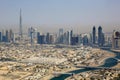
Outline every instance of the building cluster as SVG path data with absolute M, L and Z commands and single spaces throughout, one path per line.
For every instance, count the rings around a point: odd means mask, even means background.
M 32 27 L 28 29 L 28 34 L 30 38 L 30 42 L 33 43 L 35 42 L 34 40 L 36 40 L 37 45 L 38 44 L 57 44 L 72 45 L 80 45 L 78 46 L 83 45 L 87 46 L 100 47 L 111 47 L 115 49 L 119 49 L 120 47 L 120 33 L 119 31 L 115 31 L 115 30 L 111 33 L 106 33 L 106 35 L 103 31 L 102 27 L 100 26 L 98 27 L 98 31 L 97 31 L 95 26 L 93 26 L 92 31 L 89 33 L 87 33 L 75 34 L 73 30 L 64 31 L 63 28 L 60 28 L 58 33 L 54 33 L 54 34 L 48 32 L 44 34 L 43 34 L 39 32 L 37 32 L 37 29 L 32 28 Z
M 98 43 L 98 46 L 104 46 L 105 41 L 104 34 L 102 31 L 102 27 L 100 26 L 99 25 L 98 32 L 98 36 L 96 36 L 96 29 L 97 28 L 93 27 L 93 31 L 91 35 L 91 33 L 89 34 L 75 34 L 74 35 L 73 30 L 71 30 L 64 32 L 62 28 L 59 29 L 59 32 L 57 36 L 57 34 L 53 35 L 55 34 L 51 35 L 50 33 L 48 33 L 45 35 L 40 35 L 39 31 L 37 34 L 37 43 L 40 44 L 52 44 L 56 43 L 59 44 L 74 45 L 93 45 L 91 44 L 97 45 Z
M 1 33 L 0 31 L 0 42 L 14 42 L 14 34 L 11 28 L 8 32 L 8 30 L 5 31 L 3 29 Z
M 105 42 L 105 38 L 104 34 L 102 30 L 102 27 L 100 25 L 98 28 L 98 35 L 96 35 L 96 29 L 94 25 L 92 32 L 92 41 L 93 45 L 104 46 Z
M 42 34 L 39 33 L 41 32 L 37 32 L 37 43 L 40 44 L 51 44 L 55 43 L 55 35 L 48 33 L 46 35 Z
M 57 44 L 72 45 L 79 45 L 77 46 L 83 45 L 87 46 L 100 47 L 112 47 L 114 49 L 120 49 L 120 32 L 114 30 L 112 34 L 110 32 L 110 35 L 108 36 L 105 34 L 104 34 L 101 26 L 98 27 L 98 31 L 96 31 L 96 27 L 94 26 L 93 25 L 92 32 L 90 33 L 76 34 L 72 33 L 75 31 L 72 30 L 64 31 L 63 28 L 60 28 L 58 33 L 54 33 L 54 34 L 48 32 L 44 34 L 41 33 L 37 31 L 38 30 L 32 27 L 28 28 L 27 38 L 24 38 L 23 36 L 26 36 L 22 34 L 22 38 L 20 33 L 19 35 L 14 33 L 13 32 L 11 28 L 8 32 L 8 30 L 5 31 L 3 29 L 0 33 L 0 42 L 16 42 L 21 40 L 22 39 L 27 39 L 31 44 L 35 43 L 40 44 Z
M 50 34 L 49 32 L 45 35 L 44 33 L 44 35 L 39 33 L 38 31 L 37 36 L 37 43 L 40 44 L 60 44 L 73 45 L 77 45 L 81 42 L 83 41 L 80 41 L 81 37 L 80 35 L 75 35 L 73 34 L 73 30 L 67 31 L 68 32 L 63 32 L 63 29 L 59 29 L 59 34 L 58 35 L 56 34 Z
M 36 37 L 36 31 L 33 27 L 29 27 L 31 28 L 28 28 L 28 37 L 30 37 L 30 40 L 31 44 L 35 41 L 32 39 Z
M 28 37 L 30 38 L 27 38 L 31 44 L 35 43 L 42 44 L 58 44 L 73 45 L 86 45 L 86 46 L 88 45 L 98 47 L 102 47 L 106 46 L 115 48 L 119 48 L 119 46 L 120 42 L 118 38 L 119 37 L 115 38 L 115 34 L 114 36 L 113 34 L 113 39 L 111 34 L 111 37 L 107 37 L 109 36 L 105 37 L 107 36 L 103 33 L 102 28 L 101 26 L 98 27 L 98 31 L 97 33 L 96 28 L 94 25 L 91 33 L 79 34 L 75 34 L 74 35 L 73 30 L 64 31 L 63 28 L 60 28 L 58 34 L 56 33 L 57 34 L 52 34 L 48 32 L 46 34 L 42 34 L 39 32 L 36 31 L 38 30 L 32 27 L 28 28 Z M 17 38 L 14 37 L 15 40 L 16 38 L 18 41 L 22 39 L 23 39 L 22 21 L 22 11 L 20 8 L 19 24 L 20 22 L 19 27 L 19 35 Z M 8 31 L 6 31 L 6 35 L 2 37 L 2 40 L 0 37 L 1 40 L 0 41 L 7 42 L 11 42 L 10 40 L 14 39 L 13 38 L 10 39 L 6 38 L 8 37 L 7 33 L 8 35 Z M 1 34 L 3 33 L 0 33 L 1 37 L 2 36 Z M 114 34 L 114 33 L 116 32 L 112 33 Z

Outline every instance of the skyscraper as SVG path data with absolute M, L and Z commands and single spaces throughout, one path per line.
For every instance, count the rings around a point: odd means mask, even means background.
M 92 43 L 95 44 L 96 42 L 96 30 L 95 26 L 93 26 L 92 35 Z
M 59 30 L 59 36 L 63 35 L 63 29 L 61 27 Z
M 2 32 L 0 32 L 0 43 L 2 40 Z
M 6 37 L 5 32 L 6 31 L 2 30 L 2 42 L 6 42 Z
M 22 12 L 20 8 L 20 21 L 19 19 L 20 23 L 19 26 L 20 30 L 19 28 L 19 34 L 21 38 L 23 37 L 22 26 L 22 16 L 21 12 Z
M 104 33 L 102 31 L 102 27 L 100 25 L 98 28 L 98 44 L 99 46 L 103 46 L 105 41 L 103 40 L 105 40 L 104 37 Z
M 63 43 L 63 29 L 61 27 L 59 30 L 59 34 L 58 41 L 59 43 Z
M 82 34 L 78 35 L 78 43 L 79 45 L 82 44 L 82 35 L 80 35 Z
M 49 44 L 50 44 L 50 36 L 49 31 L 46 35 L 46 43 Z
M 5 42 L 8 42 L 9 40 L 9 33 L 7 29 L 6 32 L 6 38 Z
M 102 27 L 100 25 L 98 28 L 98 44 L 99 46 L 101 42 L 102 32 Z
M 35 32 L 34 28 L 31 27 L 30 30 L 30 35 L 31 39 L 30 42 L 31 40 L 31 45 L 32 45 L 34 41 L 33 40 L 33 33 Z
M 68 40 L 67 33 L 66 31 L 63 35 L 63 43 L 66 44 L 67 44 Z
M 86 34 L 83 38 L 83 45 L 88 45 L 88 36 Z
M 46 42 L 44 40 L 45 36 L 44 35 L 40 35 L 39 37 L 38 35 L 38 44 L 44 44 Z
M 10 29 L 9 34 L 9 38 L 10 42 L 13 41 L 13 33 L 12 29 Z
M 73 35 L 73 31 L 71 29 L 70 32 L 69 30 L 67 34 L 68 40 L 68 44 L 71 45 L 71 40 Z
M 112 48 L 116 49 L 120 49 L 120 32 L 119 31 L 115 31 L 114 29 L 112 37 Z
M 40 41 L 39 40 L 40 32 L 37 32 L 37 42 L 39 45 Z
M 71 45 L 77 45 L 78 43 L 78 36 L 72 36 L 71 41 Z

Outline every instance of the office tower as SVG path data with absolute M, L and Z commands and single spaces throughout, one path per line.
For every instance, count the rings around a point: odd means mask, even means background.
M 8 42 L 12 42 L 13 40 L 13 32 L 11 28 L 8 33 Z
M 49 38 L 49 42 L 50 44 L 54 43 L 54 39 L 55 41 L 54 36 L 55 35 L 50 35 Z
M 0 32 L 0 42 L 2 42 L 2 32 Z
M 120 32 L 119 31 L 115 31 L 114 29 L 112 37 L 112 48 L 116 49 L 120 49 Z
M 28 28 L 28 37 L 30 37 L 31 33 L 30 35 L 31 28 Z
M 31 37 L 31 31 L 32 33 L 32 38 L 36 38 L 37 37 L 37 33 L 35 28 L 31 27 L 29 28 L 28 29 L 28 37 Z
M 63 35 L 63 43 L 66 44 L 67 44 L 67 33 L 66 31 Z
M 49 44 L 50 44 L 50 35 L 51 34 L 47 33 L 46 38 L 46 43 Z
M 2 42 L 6 42 L 6 38 L 4 30 L 2 30 Z
M 71 45 L 73 34 L 73 30 L 71 30 L 70 33 L 70 45 Z
M 63 43 L 63 29 L 61 28 L 60 27 L 59 32 L 58 43 Z
M 71 31 L 68 31 L 68 44 L 71 45 Z
M 9 33 L 7 29 L 6 31 L 6 38 L 5 42 L 9 42 Z
M 70 31 L 66 31 L 68 32 L 64 34 L 65 43 L 69 45 L 71 45 L 72 35 L 73 37 L 73 31 L 71 29 Z
M 74 36 L 73 35 L 73 30 L 71 30 L 70 33 L 70 37 Z
M 31 41 L 31 45 L 34 43 L 33 38 L 33 34 L 35 33 L 35 29 L 31 27 L 30 30 L 30 36 L 31 40 L 29 41 Z
M 23 37 L 22 24 L 22 13 L 21 15 L 22 12 L 20 8 L 20 18 L 19 22 L 20 20 L 19 29 L 19 34 L 21 38 Z
M 86 34 L 83 38 L 83 45 L 88 45 L 89 43 L 88 42 L 88 38 Z
M 44 35 L 40 35 L 39 37 L 38 35 L 38 44 L 44 44 L 46 42 L 44 41 L 45 39 L 44 40 L 45 36 Z
M 102 34 L 101 45 L 102 46 L 104 46 L 105 42 L 105 36 L 103 32 Z
M 69 44 L 70 40 L 69 42 L 69 38 L 70 36 L 69 31 L 67 31 L 66 36 L 66 44 Z
M 102 31 L 102 27 L 100 25 L 98 28 L 98 44 L 99 46 L 103 46 L 105 41 L 103 40 L 105 40 L 104 37 L 104 33 Z
M 113 50 L 115 47 L 115 43 L 114 32 L 116 31 L 113 31 L 112 38 L 112 46 Z
M 93 36 L 90 32 L 89 37 L 89 43 L 91 46 L 94 45 L 93 42 Z
M 33 38 L 36 38 L 37 36 L 37 29 L 35 28 L 33 28 L 34 32 L 33 33 Z
M 40 43 L 39 38 L 40 34 L 41 33 L 37 32 L 37 43 L 39 44 Z
M 40 35 L 39 31 L 38 33 L 37 31 L 37 43 L 40 44 L 45 44 L 45 36 L 44 35 Z
M 14 43 L 16 41 L 16 37 L 15 33 L 13 33 L 12 38 L 12 42 Z
M 79 45 L 82 44 L 82 38 L 81 34 L 79 35 L 78 36 L 78 43 Z
M 54 34 L 54 43 L 57 43 L 57 38 L 58 40 L 57 35 L 57 34 Z M 63 38 L 63 43 L 64 41 L 64 36 Z
M 77 45 L 78 43 L 78 36 L 72 36 L 71 41 L 71 45 Z
M 9 34 L 9 40 L 10 42 L 13 41 L 13 33 L 12 29 L 10 29 Z
M 98 45 L 102 44 L 101 43 L 102 33 L 102 27 L 100 25 L 98 28 Z
M 110 48 L 111 47 L 112 41 L 112 37 L 108 37 L 107 41 L 108 39 L 107 44 Z
M 68 32 L 68 44 L 71 45 L 72 35 L 73 37 L 73 31 L 72 30 Z
M 92 43 L 95 44 L 96 42 L 96 29 L 94 25 L 92 32 Z
M 63 35 L 63 29 L 61 27 L 59 30 L 59 36 Z
M 31 26 L 30 34 L 31 40 L 31 45 L 33 42 L 33 28 Z

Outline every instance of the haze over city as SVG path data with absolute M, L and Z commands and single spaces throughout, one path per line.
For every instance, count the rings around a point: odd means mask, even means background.
M 118 28 L 120 25 L 120 15 L 119 17 L 120 12 L 119 7 L 120 9 L 120 0 L 1 0 L 0 3 L 0 27 L 1 29 L 10 28 L 14 29 L 17 32 L 19 28 L 19 17 L 20 7 L 22 10 L 22 21 L 23 29 L 27 31 L 27 28 L 32 26 L 36 28 L 42 32 L 47 32 L 49 29 L 49 32 L 58 32 L 58 29 L 61 28 L 68 29 L 66 30 L 73 29 L 75 33 L 76 32 L 84 33 L 85 32 L 90 32 L 92 27 L 95 25 L 97 28 L 100 24 L 103 28 L 103 31 L 106 32 L 112 32 L 114 28 L 115 29 L 119 29 Z
M 120 15 L 120 0 L 0 0 L 0 80 L 120 80 Z

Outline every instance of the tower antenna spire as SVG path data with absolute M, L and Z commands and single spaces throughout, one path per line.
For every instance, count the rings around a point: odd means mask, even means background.
M 21 38 L 23 37 L 22 28 L 22 13 L 21 15 L 22 11 L 20 7 L 20 19 L 19 17 L 20 21 L 20 25 L 19 23 L 20 30 L 19 31 L 20 33 L 19 34 Z

